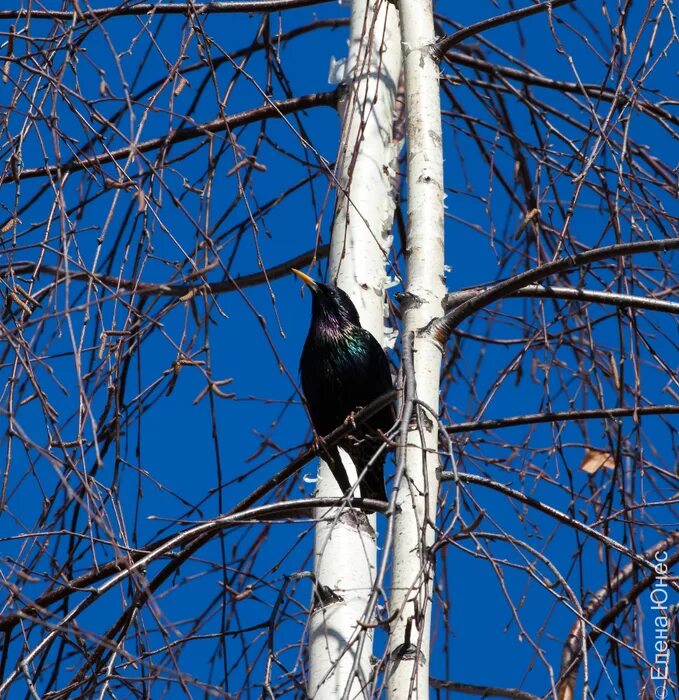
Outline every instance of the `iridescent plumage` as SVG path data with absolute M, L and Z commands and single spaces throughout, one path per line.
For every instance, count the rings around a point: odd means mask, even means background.
M 301 355 L 300 368 L 302 386 L 314 428 L 318 436 L 325 436 L 345 421 L 348 415 L 394 389 L 387 358 L 381 346 L 371 333 L 361 327 L 358 312 L 346 293 L 337 287 L 318 283 L 299 271 L 292 270 L 308 284 L 313 293 L 311 326 Z M 363 497 L 386 501 L 383 472 L 385 450 L 377 456 L 377 451 L 384 442 L 378 431 L 388 433 L 395 421 L 395 408 L 390 404 L 361 425 L 339 445 L 351 456 L 359 474 L 369 465 L 360 485 L 360 492 Z M 329 449 L 328 463 L 343 492 L 347 492 L 351 486 L 336 448 Z

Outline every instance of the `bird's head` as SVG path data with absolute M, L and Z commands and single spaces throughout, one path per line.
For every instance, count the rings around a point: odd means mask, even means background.
M 340 330 L 344 330 L 350 326 L 360 326 L 359 315 L 355 306 L 347 294 L 338 287 L 320 283 L 299 270 L 292 268 L 292 272 L 302 279 L 312 292 L 312 324 L 316 322 L 331 326 Z

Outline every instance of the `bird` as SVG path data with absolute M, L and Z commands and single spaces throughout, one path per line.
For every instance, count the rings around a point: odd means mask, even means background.
M 365 406 L 394 388 L 387 357 L 381 345 L 370 332 L 362 327 L 357 309 L 347 294 L 339 287 L 318 282 L 295 268 L 291 269 L 312 291 L 312 308 L 310 328 L 301 354 L 300 373 L 302 388 L 314 430 L 321 438 L 339 426 L 358 409 Z M 395 423 L 396 415 L 393 403 L 389 403 L 360 425 L 339 444 L 349 455 L 359 475 L 366 470 L 359 487 L 362 498 L 387 501 L 384 479 L 385 450 L 377 452 L 384 442 L 382 435 L 387 433 Z M 343 493 L 348 494 L 351 485 L 336 446 L 325 450 L 329 466 Z

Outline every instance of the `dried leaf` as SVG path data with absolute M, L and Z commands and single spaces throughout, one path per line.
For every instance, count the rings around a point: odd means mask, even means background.
M 188 292 L 180 297 L 179 296 L 180 301 L 186 302 L 187 301 L 191 300 L 198 292 L 198 288 L 196 287 L 191 287 Z
M 29 315 L 32 313 L 32 309 L 13 291 L 11 291 L 9 296 L 16 304 L 22 308 L 25 313 Z
M 609 355 L 609 364 L 614 384 L 617 391 L 620 391 L 620 380 L 618 368 L 618 363 L 612 351 Z
M 0 233 L 5 233 L 17 224 L 22 223 L 18 217 L 13 217 L 3 225 L 0 229 Z
M 184 76 L 180 76 L 180 78 L 176 85 L 175 89 L 174 90 L 174 96 L 179 96 L 180 94 L 188 83 L 188 81 Z
M 615 466 L 614 458 L 609 452 L 591 448 L 586 448 L 584 457 L 579 469 L 589 474 L 594 474 L 603 467 L 614 470 Z

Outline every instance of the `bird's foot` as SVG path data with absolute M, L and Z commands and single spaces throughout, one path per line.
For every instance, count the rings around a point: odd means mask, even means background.
M 357 427 L 355 420 L 356 415 L 361 411 L 363 407 L 357 407 L 356 409 L 348 414 L 344 422 L 347 423 L 355 430 Z

